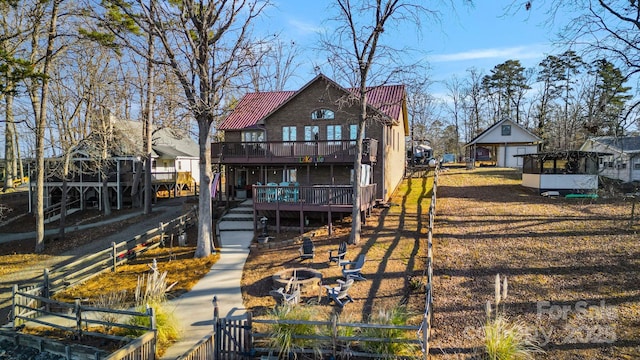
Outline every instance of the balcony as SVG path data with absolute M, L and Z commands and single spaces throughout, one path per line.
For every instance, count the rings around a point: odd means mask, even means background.
M 282 186 L 273 184 L 271 185 L 252 185 L 253 197 L 253 205 L 256 210 L 304 211 L 327 212 L 325 211 L 342 212 L 351 212 L 353 204 L 353 186 L 349 185 L 344 185 Z M 368 209 L 375 204 L 376 190 L 376 184 L 365 185 L 360 187 L 361 195 L 359 207 L 362 210 Z
M 331 163 L 353 163 L 355 155 L 355 142 L 348 140 L 334 141 L 321 140 L 317 141 L 297 141 L 285 142 L 281 141 L 261 142 L 230 142 L 212 143 L 212 158 L 214 162 L 220 162 L 226 164 L 261 164 L 268 163 L 293 164 L 291 163 L 306 164 Z M 363 149 L 362 164 L 376 163 L 377 159 L 377 147 L 378 141 L 374 139 L 363 139 Z

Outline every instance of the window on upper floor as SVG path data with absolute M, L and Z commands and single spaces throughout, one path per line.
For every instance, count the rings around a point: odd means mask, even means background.
M 319 140 L 319 127 L 317 126 L 305 126 L 304 129 L 304 140 L 307 141 L 315 141 Z
M 501 131 L 502 136 L 510 136 L 511 134 L 511 125 L 502 125 Z
M 321 108 L 321 109 L 314 110 L 311 114 L 311 118 L 314 120 L 330 120 L 335 118 L 335 115 L 333 111 L 328 109 Z
M 349 125 L 349 140 L 351 140 L 349 144 L 354 145 L 357 138 L 358 126 L 357 124 L 353 124 Z
M 285 142 L 292 141 L 296 141 L 296 127 L 294 126 L 286 126 L 282 127 L 282 140 Z
M 339 144 L 338 140 L 342 140 L 341 130 L 341 126 L 339 125 L 327 125 L 327 140 L 332 141 L 332 139 L 334 141 L 329 143 L 331 144 Z
M 264 141 L 264 132 L 260 130 L 251 130 L 247 131 L 242 131 L 241 138 L 242 142 L 260 142 Z

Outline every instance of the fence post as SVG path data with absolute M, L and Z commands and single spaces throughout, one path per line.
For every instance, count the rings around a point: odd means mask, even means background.
M 49 271 L 46 267 L 43 271 L 43 282 L 42 297 L 49 299 L 50 290 L 49 287 Z M 45 305 L 45 309 L 48 313 L 50 310 L 50 303 L 46 301 Z
M 17 308 L 17 304 L 16 300 L 18 289 L 18 285 L 14 284 L 12 288 L 12 314 L 11 312 L 12 320 L 12 324 L 13 330 L 16 330 L 17 325 L 16 322 Z
M 213 323 L 214 349 L 213 360 L 219 360 L 219 351 L 221 343 L 221 338 L 217 332 L 218 326 L 219 314 L 219 310 L 217 300 L 217 296 L 214 296 L 212 302 L 214 307 L 213 316 Z
M 332 330 L 331 328 L 332 340 L 332 355 L 335 360 L 337 357 L 337 339 L 336 341 L 337 335 L 337 323 L 338 315 L 334 312 L 331 317 L 331 324 Z
M 157 330 L 156 318 L 155 313 L 152 307 L 148 304 L 146 306 L 146 314 L 149 316 L 150 320 L 150 330 Z
M 157 340 L 158 334 L 157 329 L 156 316 L 154 311 L 152 307 L 148 304 L 147 303 L 146 313 L 149 317 L 150 321 L 150 329 L 154 332 L 153 351 L 155 354 L 157 350 L 157 345 L 158 341 Z
M 82 337 L 82 317 L 81 310 L 80 299 L 75 299 L 75 304 L 74 308 L 76 315 L 76 325 L 78 339 Z
M 116 243 L 114 242 L 111 243 L 112 249 L 112 255 L 113 263 L 112 272 L 116 272 L 117 262 L 117 254 Z
M 245 331 L 245 351 L 246 351 L 250 354 L 254 354 L 253 347 L 252 322 L 252 315 L 251 311 L 247 311 L 247 317 Z

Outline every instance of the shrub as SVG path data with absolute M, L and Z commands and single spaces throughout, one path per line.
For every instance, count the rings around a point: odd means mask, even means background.
M 172 343 L 180 338 L 180 329 L 178 325 L 177 319 L 173 311 L 169 310 L 164 303 L 150 303 L 149 306 L 153 308 L 156 320 L 157 344 L 159 349 L 165 349 Z M 148 316 L 134 316 L 129 320 L 129 324 L 137 326 L 149 328 L 151 324 Z M 126 329 L 125 332 L 127 336 L 140 336 L 147 331 L 141 330 Z M 146 306 L 138 306 L 137 311 L 142 312 L 146 312 Z
M 269 348 L 279 349 L 278 357 L 281 359 L 287 359 L 291 357 L 297 360 L 297 352 L 306 349 L 313 349 L 315 353 L 319 353 L 320 347 L 320 342 L 314 339 L 300 338 L 295 337 L 298 335 L 307 336 L 318 335 L 319 331 L 317 326 L 309 323 L 298 323 L 294 324 L 282 323 L 277 323 L 270 326 Z M 300 306 L 290 307 L 292 306 L 278 306 L 271 311 L 270 318 L 277 320 L 298 320 L 306 322 L 314 320 L 314 313 L 312 307 Z
M 397 339 L 401 340 L 393 342 L 363 341 L 360 345 L 364 351 L 371 353 L 379 354 L 384 356 L 384 358 L 391 359 L 403 356 L 411 356 L 415 355 L 419 348 L 416 344 L 407 343 L 402 340 L 413 340 L 416 336 L 406 330 L 390 328 L 391 329 L 374 327 L 372 328 L 366 328 L 362 329 L 362 336 L 367 337 L 385 339 Z M 398 306 L 389 310 L 382 310 L 369 318 L 369 324 L 396 325 L 401 326 L 406 325 L 410 315 L 404 306 Z
M 509 321 L 506 317 L 499 315 L 494 318 L 489 320 L 483 327 L 485 339 L 485 350 L 487 355 L 490 360 L 507 360 L 530 359 L 534 358 L 533 354 L 541 352 L 541 350 L 533 341 L 533 336 L 525 325 L 521 323 Z
M 504 303 L 500 311 L 500 303 L 507 298 L 508 290 L 507 278 L 505 277 L 501 283 L 499 273 L 495 278 L 495 286 L 494 290 L 495 304 L 495 310 L 492 309 L 491 302 L 487 301 L 485 310 L 487 318 L 486 322 L 483 328 L 485 349 L 485 352 L 489 360 L 507 360 L 534 359 L 533 354 L 544 352 L 535 342 L 533 335 L 523 323 L 510 321 L 504 314 Z
M 116 292 L 103 293 L 98 296 L 95 300 L 91 302 L 92 306 L 97 308 L 110 309 L 125 309 L 127 304 L 126 300 L 127 296 L 127 291 L 114 291 Z M 118 314 L 110 312 L 97 312 L 97 316 L 99 320 L 109 323 L 117 323 L 120 317 Z M 107 332 L 111 330 L 112 326 L 104 325 Z

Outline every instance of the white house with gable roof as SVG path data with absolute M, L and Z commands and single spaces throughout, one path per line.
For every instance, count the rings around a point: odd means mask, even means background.
M 537 152 L 542 139 L 525 128 L 509 119 L 505 118 L 495 123 L 466 144 L 465 145 L 466 152 L 471 164 L 475 165 L 475 161 L 486 161 L 494 163 L 497 167 L 522 168 L 523 164 L 522 157 L 513 157 L 516 155 L 523 155 Z

